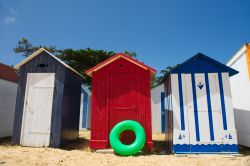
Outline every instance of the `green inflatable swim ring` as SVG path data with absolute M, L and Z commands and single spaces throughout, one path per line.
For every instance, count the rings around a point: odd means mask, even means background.
M 109 137 L 110 143 L 112 148 L 115 152 L 115 153 L 123 156 L 127 156 L 135 154 L 139 152 L 144 146 L 146 139 L 146 137 L 144 129 L 138 122 L 131 120 L 125 120 L 115 125 L 111 131 Z M 133 143 L 129 145 L 126 145 L 121 142 L 119 138 L 121 133 L 127 130 L 130 130 L 134 132 L 136 137 Z

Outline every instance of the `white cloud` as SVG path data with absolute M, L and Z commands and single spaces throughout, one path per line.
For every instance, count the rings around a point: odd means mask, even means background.
M 7 15 L 3 21 L 3 23 L 8 24 L 14 23 L 16 21 L 16 17 L 18 14 L 18 13 L 15 9 L 11 8 L 9 10 L 9 14 Z
M 4 20 L 3 22 L 6 24 L 9 24 L 15 22 L 16 20 L 15 16 L 7 16 Z
M 17 15 L 18 13 L 15 9 L 11 8 L 10 7 L 9 12 L 13 15 Z

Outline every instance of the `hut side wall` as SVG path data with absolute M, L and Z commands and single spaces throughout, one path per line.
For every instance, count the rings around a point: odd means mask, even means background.
M 77 139 L 79 134 L 79 122 L 80 108 L 81 90 L 81 86 L 82 82 L 80 78 L 67 69 L 66 72 L 65 83 L 64 87 L 63 104 L 63 108 L 61 126 L 61 146 L 72 140 Z
M 20 140 L 22 123 L 23 113 L 25 94 L 26 87 L 27 73 L 55 73 L 55 86 L 53 100 L 54 98 L 52 109 L 52 118 L 51 131 L 50 146 L 55 147 L 59 147 L 60 143 L 61 118 L 62 103 L 64 79 L 65 71 L 65 67 L 49 55 L 43 51 L 42 55 L 40 55 L 36 57 L 22 66 L 19 71 L 19 76 L 17 92 L 16 104 L 13 131 L 12 143 L 17 145 L 20 144 Z M 49 65 L 45 67 L 39 67 L 40 63 L 41 64 Z
M 173 116 L 172 95 L 171 78 L 170 74 L 165 80 L 164 83 L 164 88 L 166 99 L 165 98 L 166 103 L 165 108 L 165 121 L 166 121 L 165 125 L 166 130 L 165 131 L 165 136 L 167 144 L 167 149 L 170 150 L 172 149 L 173 139 Z
M 109 145 L 109 138 L 108 140 L 110 129 L 110 107 L 109 109 L 110 101 L 110 74 L 113 73 L 118 72 L 117 69 L 121 64 L 124 68 L 123 72 L 127 71 L 128 73 L 131 72 L 135 75 L 135 86 L 134 88 L 135 98 L 131 100 L 135 100 L 137 105 L 136 106 L 137 111 L 136 120 L 141 123 L 145 130 L 147 135 L 146 146 L 150 149 L 153 145 L 152 140 L 151 115 L 150 89 L 150 74 L 149 70 L 145 70 L 123 59 L 118 59 L 98 71 L 93 73 L 92 83 L 92 102 L 91 125 L 91 133 L 90 148 L 96 149 L 107 148 Z

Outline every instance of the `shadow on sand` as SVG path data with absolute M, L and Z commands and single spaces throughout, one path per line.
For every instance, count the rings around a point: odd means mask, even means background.
M 86 151 L 91 152 L 91 150 L 89 147 L 89 138 L 80 136 L 77 140 L 71 142 L 65 146 L 61 148 L 61 149 L 69 151 L 74 150 Z M 154 143 L 154 148 L 150 152 L 145 150 L 137 155 L 150 155 L 154 154 L 156 155 L 167 154 L 171 154 L 168 150 L 167 152 L 166 143 L 167 142 L 160 140 L 155 140 Z M 239 150 L 240 154 L 246 156 L 250 156 L 250 148 L 248 147 L 243 146 L 239 145 Z M 5 138 L 0 138 L 0 146 L 11 146 L 11 137 L 7 137 Z

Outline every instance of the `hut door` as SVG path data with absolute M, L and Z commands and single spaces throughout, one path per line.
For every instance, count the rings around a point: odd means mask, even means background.
M 130 73 L 112 73 L 110 77 L 110 112 L 109 117 L 110 115 L 109 126 L 109 127 L 110 132 L 112 128 L 119 122 L 126 120 L 136 120 L 137 114 L 136 101 L 134 89 L 135 89 L 135 82 L 134 75 Z M 128 143 L 128 144 L 133 141 L 134 137 L 133 133 L 129 132 L 124 132 L 121 137 L 121 141 L 124 143 Z
M 193 145 L 198 144 L 202 144 L 206 145 L 215 143 L 216 144 L 222 144 L 222 137 L 221 135 L 222 131 L 221 118 L 220 97 L 218 77 L 216 73 L 209 73 L 207 74 L 194 74 L 193 79 L 190 75 L 186 74 L 184 83 L 186 87 L 184 91 L 186 98 L 185 103 L 186 101 L 186 108 L 188 111 L 188 122 L 190 137 L 190 144 Z M 192 146 L 191 149 L 192 152 Z
M 52 108 L 53 98 L 54 85 L 55 75 L 54 73 L 27 73 L 27 80 L 25 97 L 23 115 L 22 127 L 21 140 L 21 145 L 26 146 L 32 146 L 36 147 L 49 146 L 50 135 L 51 119 Z

